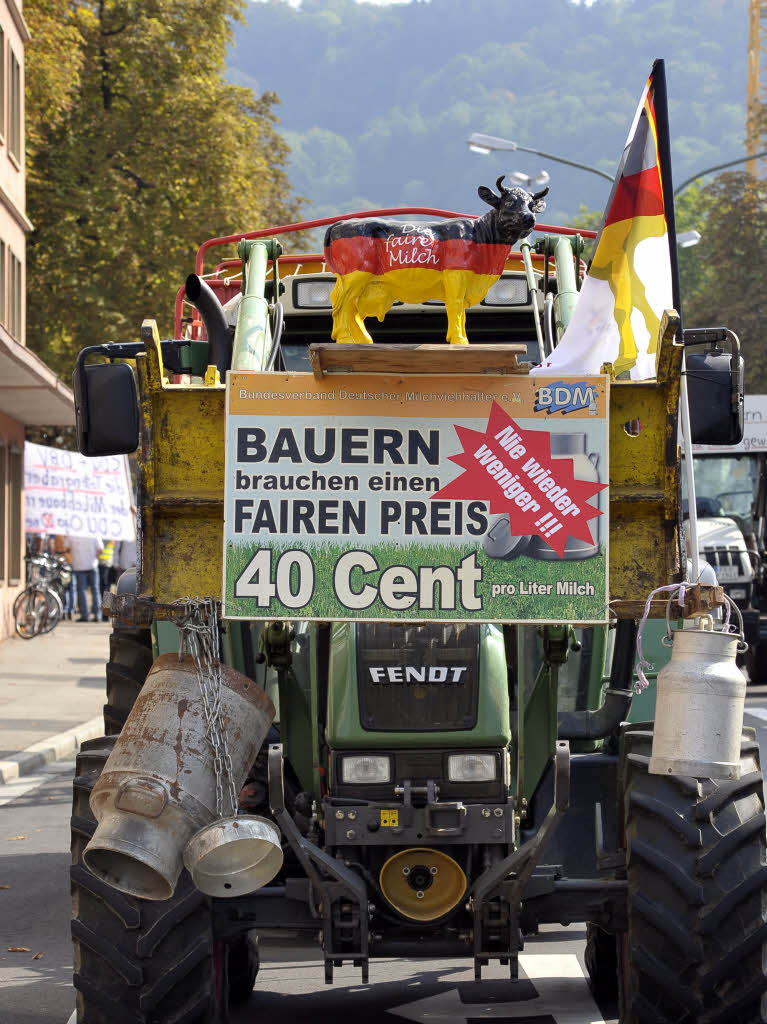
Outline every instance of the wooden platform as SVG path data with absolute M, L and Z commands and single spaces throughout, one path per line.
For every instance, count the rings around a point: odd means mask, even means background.
M 454 346 L 439 344 L 406 345 L 321 343 L 308 346 L 314 376 L 320 378 L 327 373 L 350 373 L 465 374 L 505 374 L 528 375 L 528 365 L 518 365 L 517 356 L 527 354 L 526 345 L 482 345 Z

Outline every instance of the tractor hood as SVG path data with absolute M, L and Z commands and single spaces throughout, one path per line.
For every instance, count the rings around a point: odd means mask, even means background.
M 753 570 L 743 534 L 733 519 L 725 517 L 699 518 L 697 523 L 699 555 L 713 567 L 721 584 L 747 584 L 753 580 Z M 688 521 L 685 519 L 685 537 L 688 554 L 690 555 Z
M 746 552 L 747 550 L 743 534 L 733 519 L 725 517 L 714 517 L 698 519 L 697 527 L 698 531 L 698 545 L 701 551 L 708 547 L 722 547 L 730 549 L 735 548 L 739 551 Z

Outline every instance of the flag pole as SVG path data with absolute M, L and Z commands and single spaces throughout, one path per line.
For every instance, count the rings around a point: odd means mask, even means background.
M 672 283 L 672 299 L 674 307 L 679 315 L 679 336 L 683 343 L 683 322 L 680 289 L 673 186 L 672 177 L 665 68 L 665 60 L 659 59 L 653 63 L 652 73 L 658 149 L 664 204 L 664 212 L 667 225 Z M 683 446 L 688 497 L 689 536 L 692 567 L 692 582 L 697 582 L 700 575 L 698 541 L 696 499 L 687 382 L 685 352 L 683 346 L 682 355 L 680 393 L 680 413 L 683 437 Z

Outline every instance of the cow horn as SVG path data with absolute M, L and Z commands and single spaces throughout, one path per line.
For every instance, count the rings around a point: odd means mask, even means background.
M 501 175 L 496 182 L 496 187 L 499 193 L 503 194 L 510 191 L 509 188 L 502 185 L 503 180 L 506 175 Z
M 539 192 L 535 193 L 531 197 L 533 201 L 538 201 L 542 199 L 547 195 L 549 191 L 549 186 Z

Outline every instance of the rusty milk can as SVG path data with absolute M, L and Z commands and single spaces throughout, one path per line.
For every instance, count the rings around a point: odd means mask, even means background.
M 183 850 L 189 838 L 216 819 L 216 780 L 212 751 L 205 734 L 203 706 L 194 658 L 167 653 L 156 660 L 91 795 L 90 804 L 98 825 L 83 857 L 87 866 L 98 877 L 123 892 L 148 900 L 164 900 L 172 896 L 183 865 Z M 234 787 L 240 789 L 274 718 L 275 709 L 269 697 L 251 680 L 228 666 L 221 666 L 221 723 L 227 737 Z

